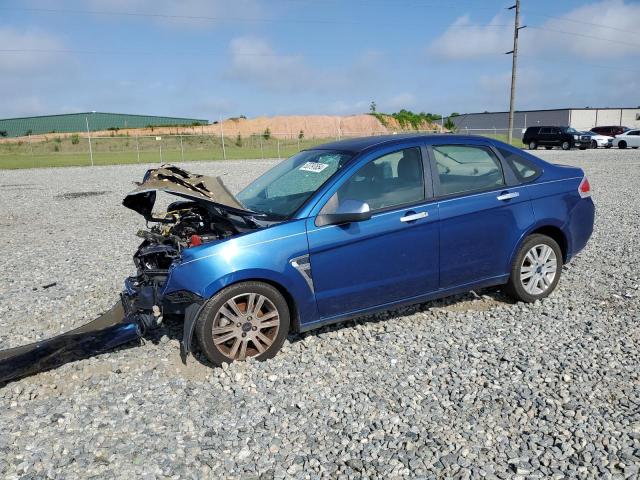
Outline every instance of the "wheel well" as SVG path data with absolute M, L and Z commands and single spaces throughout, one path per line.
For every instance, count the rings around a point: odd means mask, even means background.
M 563 263 L 565 263 L 567 259 L 568 247 L 568 242 L 566 237 L 564 233 L 558 227 L 550 226 L 545 226 L 537 229 L 531 232 L 531 234 L 540 234 L 545 235 L 551 238 L 557 242 L 560 247 L 562 253 L 563 259 Z

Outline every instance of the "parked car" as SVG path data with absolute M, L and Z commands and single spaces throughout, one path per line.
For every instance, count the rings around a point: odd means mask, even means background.
M 583 135 L 588 135 L 591 139 L 591 147 L 594 148 L 602 147 L 607 148 L 611 148 L 613 139 L 614 137 L 603 135 L 598 134 L 594 132 L 588 131 L 579 132 Z
M 614 137 L 625 132 L 629 130 L 629 127 L 621 126 L 617 126 L 597 126 L 592 128 L 591 131 L 598 134 Z
M 274 356 L 290 331 L 306 331 L 365 314 L 494 285 L 505 285 L 505 291 L 518 301 L 531 302 L 547 297 L 557 286 L 564 265 L 586 245 L 593 229 L 594 211 L 589 182 L 580 168 L 552 164 L 494 139 L 456 135 L 395 135 L 344 140 L 305 150 L 273 167 L 234 197 L 218 179 L 192 174 L 171 165 L 148 171 L 142 183 L 124 199 L 124 205 L 143 215 L 151 227 L 138 233 L 145 239 L 134 257 L 138 273 L 126 281 L 122 300 L 126 310 L 151 318 L 171 312 L 185 313 L 183 353 L 190 352 L 193 334 L 207 357 L 215 365 L 251 357 L 261 360 Z M 157 190 L 181 196 L 162 216 L 152 213 Z
M 532 150 L 537 149 L 539 145 L 551 150 L 554 146 L 559 146 L 564 150 L 568 150 L 575 147 L 585 149 L 591 147 L 591 137 L 584 135 L 571 127 L 543 126 L 535 126 L 533 127 L 528 127 L 524 133 L 522 141 L 526 145 Z
M 616 136 L 613 140 L 613 146 L 623 149 L 630 147 L 635 149 L 640 147 L 640 129 L 635 129 L 633 130 L 628 130 L 621 134 Z

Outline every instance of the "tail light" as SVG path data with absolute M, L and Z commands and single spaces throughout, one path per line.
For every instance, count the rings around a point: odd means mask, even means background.
M 586 198 L 591 196 L 591 189 L 590 184 L 586 176 L 584 176 L 578 188 L 578 192 L 581 198 Z

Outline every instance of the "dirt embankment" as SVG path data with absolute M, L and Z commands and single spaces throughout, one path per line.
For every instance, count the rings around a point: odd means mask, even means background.
M 206 135 L 223 135 L 227 137 L 262 135 L 268 129 L 272 137 L 281 138 L 297 138 L 302 132 L 303 138 L 332 138 L 377 135 L 396 132 L 410 131 L 414 129 L 401 126 L 397 120 L 389 116 L 382 116 L 383 122 L 374 116 L 365 114 L 346 116 L 312 115 L 298 115 L 252 118 L 253 119 L 237 118 L 228 119 L 216 124 L 200 126 L 175 126 L 97 131 L 91 133 L 91 137 L 103 137 L 119 135 L 141 136 L 189 134 Z M 40 135 L 32 135 L 30 141 L 45 141 L 57 137 L 64 138 L 69 137 L 75 133 L 51 133 Z M 426 122 L 418 127 L 419 130 L 440 130 L 440 126 Z M 0 139 L 0 143 L 11 143 L 30 140 L 27 137 Z M 88 132 L 75 132 L 82 137 L 86 137 Z

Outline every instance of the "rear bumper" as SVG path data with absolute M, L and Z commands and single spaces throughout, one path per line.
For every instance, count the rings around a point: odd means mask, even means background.
M 567 262 L 584 248 L 588 242 L 593 232 L 595 217 L 595 206 L 591 197 L 580 199 L 571 211 L 568 224 L 568 228 L 571 240 L 567 254 Z

